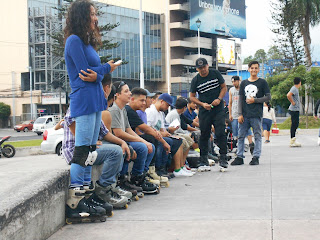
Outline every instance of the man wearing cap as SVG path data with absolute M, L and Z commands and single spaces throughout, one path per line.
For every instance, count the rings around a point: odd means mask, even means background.
M 182 139 L 171 138 L 171 134 L 165 129 L 165 118 L 163 112 L 168 110 L 169 106 L 173 107 L 173 101 L 171 97 L 168 93 L 165 93 L 160 95 L 156 103 L 151 105 L 146 111 L 147 115 L 147 121 L 148 125 L 160 132 L 165 141 L 170 145 L 171 149 L 171 154 L 173 158 L 173 163 L 171 164 L 174 170 L 173 174 L 177 177 L 186 176 L 192 176 L 193 174 L 187 172 L 182 168 L 184 167 L 183 152 Z M 162 173 L 164 174 L 165 168 L 168 161 L 168 156 L 161 154 L 163 152 L 160 145 L 157 150 L 156 167 L 158 175 Z
M 209 166 L 208 159 L 208 143 L 211 131 L 211 126 L 214 125 L 218 145 L 220 149 L 220 167 L 227 168 L 228 166 L 226 154 L 227 154 L 227 140 L 225 130 L 225 118 L 224 105 L 222 100 L 226 93 L 227 89 L 225 82 L 219 71 L 213 69 L 209 69 L 208 61 L 204 58 L 198 58 L 196 61 L 196 68 L 198 73 L 192 80 L 190 90 L 190 99 L 199 106 L 199 120 L 201 133 L 200 140 L 200 166 Z M 196 99 L 196 93 L 200 96 Z

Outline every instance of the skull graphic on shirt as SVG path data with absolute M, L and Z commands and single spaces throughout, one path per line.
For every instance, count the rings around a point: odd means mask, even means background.
M 257 93 L 258 93 L 258 89 L 257 86 L 256 86 L 252 84 L 248 85 L 245 88 L 245 94 L 246 98 L 252 98 L 256 97 Z

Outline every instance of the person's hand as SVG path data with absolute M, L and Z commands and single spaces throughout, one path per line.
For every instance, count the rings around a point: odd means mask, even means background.
M 129 161 L 131 157 L 130 150 L 126 142 L 124 140 L 121 145 L 121 147 L 124 155 L 125 153 L 126 155 L 126 160 Z
M 297 104 L 294 102 L 290 103 L 294 106 Z
M 274 126 L 276 129 L 277 127 L 277 125 L 275 121 Z
M 207 110 L 211 110 L 211 105 L 207 103 L 203 103 L 202 106 L 204 108 Z
M 168 127 L 168 129 L 170 133 L 174 133 L 179 127 L 179 126 L 175 127 Z
M 244 121 L 243 115 L 241 115 L 238 117 L 238 121 L 241 125 Z
M 165 143 L 163 146 L 164 149 L 167 155 L 170 153 L 171 149 L 170 145 L 166 142 Z
M 132 155 L 130 159 L 135 160 L 137 158 L 137 154 L 135 150 L 134 149 Z
M 233 119 L 232 115 L 229 114 L 229 120 L 232 121 L 233 121 Z
M 84 81 L 91 82 L 95 82 L 97 78 L 97 73 L 94 71 L 90 69 L 87 69 L 87 72 L 83 70 L 80 70 L 81 73 L 79 73 L 79 78 L 83 80 Z
M 211 105 L 216 106 L 217 106 L 221 103 L 220 99 L 215 99 L 211 104 Z
M 156 131 L 156 137 L 155 137 L 158 141 L 162 139 L 162 136 L 160 132 L 156 130 L 154 128 L 154 131 Z
M 167 131 L 166 130 L 162 132 L 161 133 L 163 137 L 168 137 L 172 135 Z
M 146 141 L 146 145 L 148 149 L 148 152 L 149 154 L 153 152 L 153 148 L 151 143 L 147 142 Z
M 102 141 L 99 141 L 99 139 L 96 143 L 96 147 L 98 150 L 99 146 L 103 145 L 102 144 Z
M 253 97 L 249 97 L 246 99 L 246 103 L 249 104 L 253 104 L 254 102 L 254 98 Z
M 109 64 L 111 68 L 110 73 L 114 71 L 117 67 L 121 65 L 121 63 L 117 64 L 114 63 L 114 60 L 110 60 L 109 62 L 108 60 L 108 64 Z

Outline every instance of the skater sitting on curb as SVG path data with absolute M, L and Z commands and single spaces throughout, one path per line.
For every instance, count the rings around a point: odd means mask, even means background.
M 297 128 L 299 127 L 299 118 L 300 106 L 299 89 L 301 86 L 301 80 L 299 77 L 295 77 L 294 80 L 294 86 L 292 86 L 289 92 L 288 91 L 287 97 L 291 104 L 290 105 L 288 109 L 291 116 L 291 120 L 290 137 L 291 135 L 290 143 L 290 147 L 301 147 L 301 144 L 296 141 L 296 136 L 295 138 Z
M 141 88 L 134 88 L 131 92 L 132 94 L 129 105 L 125 106 L 131 128 L 141 137 L 155 146 L 157 152 L 158 145 L 163 145 L 164 154 L 169 154 L 170 150 L 171 152 L 170 146 L 162 137 L 160 132 L 157 131 L 149 126 L 141 119 L 136 111 L 144 109 L 146 103 L 147 91 Z M 156 173 L 155 168 L 155 164 L 156 154 L 155 154 L 149 166 L 148 174 L 150 178 L 150 181 L 156 184 L 160 184 L 163 186 L 168 186 L 168 178 L 159 176 Z
M 259 165 L 259 159 L 261 154 L 262 140 L 261 128 L 262 128 L 263 103 L 271 100 L 271 96 L 270 91 L 268 84 L 265 80 L 258 77 L 258 74 L 260 70 L 258 61 L 253 61 L 248 64 L 248 70 L 251 76 L 246 80 L 242 81 L 240 85 L 238 111 L 239 115 L 238 119 L 239 123 L 239 136 L 238 141 L 237 156 L 235 160 L 230 165 L 242 165 L 244 157 L 244 140 L 249 128 L 252 127 L 254 135 L 255 141 L 255 145 L 253 153 L 253 157 L 249 165 Z
M 175 177 L 182 176 L 190 176 L 194 175 L 183 170 L 184 166 L 182 141 L 180 138 L 172 137 L 170 133 L 165 129 L 165 120 L 163 112 L 168 110 L 169 106 L 172 106 L 172 102 L 173 102 L 171 97 L 168 93 L 164 93 L 159 96 L 155 104 L 151 104 L 150 108 L 146 109 L 147 117 L 147 122 L 149 126 L 160 132 L 164 140 L 170 145 L 171 149 L 171 154 L 173 161 L 171 162 L 171 166 L 174 170 L 173 173 Z M 164 153 L 162 146 L 164 145 L 159 145 L 157 152 L 156 162 L 155 164 L 158 175 L 166 175 L 167 173 L 166 167 L 168 163 L 168 155 Z
M 125 197 L 116 196 L 113 192 L 119 192 L 119 188 L 115 190 L 111 184 L 116 183 L 116 176 L 123 163 L 123 153 L 129 152 L 127 144 L 120 139 L 112 135 L 101 122 L 99 137 L 114 144 L 106 144 L 102 145 L 98 142 L 100 146 L 97 149 L 98 155 L 94 165 L 103 165 L 101 176 L 95 185 L 96 189 L 91 182 L 91 174 L 92 166 L 87 166 L 85 169 L 84 174 L 70 174 L 70 185 L 67 203 L 66 212 L 67 217 L 77 217 L 82 212 L 87 212 L 91 214 L 91 209 L 103 207 L 109 216 L 112 215 L 112 208 L 126 205 L 129 200 Z M 64 120 L 56 129 L 63 127 L 64 131 L 63 148 L 63 155 L 67 163 L 70 164 L 72 160 L 75 148 L 75 133 L 76 123 L 74 119 L 70 117 L 69 108 L 64 119 Z M 84 197 L 84 193 L 88 197 L 88 201 Z
M 130 100 L 131 96 L 131 92 L 128 85 L 122 81 L 113 83 L 116 89 L 116 97 L 112 107 L 108 109 L 112 118 L 111 127 L 114 134 L 118 137 L 125 141 L 134 149 L 137 154 L 137 158 L 135 159 L 130 177 L 130 183 L 142 187 L 144 193 L 154 193 L 158 192 L 158 186 L 148 182 L 147 181 L 145 172 L 147 172 L 151 161 L 155 153 L 155 149 L 154 145 L 148 142 L 139 136 L 134 132 L 130 126 L 128 119 L 127 112 L 125 106 Z M 122 169 L 120 173 L 120 177 L 121 179 L 128 175 L 128 161 L 125 161 Z
M 274 126 L 277 127 L 275 114 L 273 108 L 271 108 L 271 106 L 270 102 L 266 102 L 264 103 L 263 112 L 263 120 L 262 124 L 263 130 L 264 131 L 263 134 L 265 139 L 265 143 L 269 143 L 270 141 L 270 130 L 272 125 L 272 121 L 274 122 Z

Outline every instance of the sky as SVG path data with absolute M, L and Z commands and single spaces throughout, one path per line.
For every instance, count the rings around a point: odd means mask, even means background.
M 272 46 L 274 41 L 274 36 L 270 29 L 271 29 L 271 25 L 270 20 L 272 20 L 271 13 L 270 0 L 246 0 L 246 7 L 247 5 L 246 13 L 247 39 L 243 40 L 242 45 L 242 58 L 244 58 L 254 54 L 258 49 L 263 49 L 267 52 L 270 46 Z M 312 59 L 314 61 L 320 61 L 320 24 L 316 27 L 311 29 L 311 37 Z

